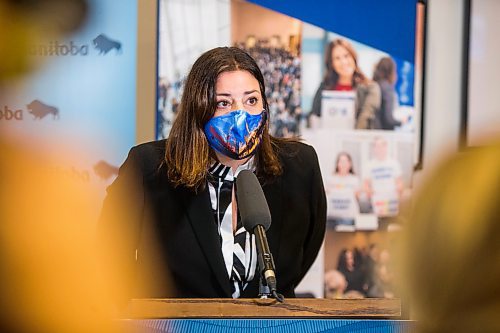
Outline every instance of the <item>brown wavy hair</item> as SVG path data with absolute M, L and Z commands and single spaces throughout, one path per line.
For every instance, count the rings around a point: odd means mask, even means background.
M 174 186 L 183 186 L 197 191 L 204 188 L 209 167 L 213 160 L 217 160 L 215 153 L 210 147 L 204 133 L 204 126 L 214 115 L 216 108 L 216 81 L 221 73 L 240 70 L 248 71 L 259 83 L 264 108 L 269 111 L 269 107 L 266 97 L 263 75 L 253 58 L 244 51 L 235 47 L 218 47 L 203 53 L 194 63 L 186 79 L 177 117 L 173 124 L 166 146 L 165 162 L 169 179 Z M 269 119 L 263 133 L 263 139 L 255 155 L 257 171 L 257 176 L 265 181 L 282 174 L 282 167 L 277 156 L 278 142 L 283 140 L 272 137 L 269 133 Z
M 333 89 L 337 84 L 339 78 L 338 74 L 333 67 L 332 55 L 332 51 L 335 47 L 340 46 L 344 47 L 353 58 L 355 65 L 355 70 L 353 76 L 352 82 L 352 86 L 355 87 L 359 84 L 367 83 L 367 78 L 362 72 L 358 65 L 357 58 L 357 53 L 351 43 L 344 39 L 339 38 L 331 41 L 328 45 L 325 51 L 325 65 L 327 70 L 323 81 L 327 89 Z
M 382 57 L 376 66 L 373 77 L 373 81 L 379 82 L 385 80 L 393 84 L 396 80 L 396 65 L 391 57 Z

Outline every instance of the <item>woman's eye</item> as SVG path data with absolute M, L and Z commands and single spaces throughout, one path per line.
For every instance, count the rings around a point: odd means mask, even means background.
M 225 108 L 229 106 L 230 106 L 230 102 L 226 100 L 222 100 L 217 102 L 217 108 Z
M 248 102 L 248 104 L 252 105 L 252 106 L 257 104 L 258 100 L 256 97 L 250 97 L 247 102 Z

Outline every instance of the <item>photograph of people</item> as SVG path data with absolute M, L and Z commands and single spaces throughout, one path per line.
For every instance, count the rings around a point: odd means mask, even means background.
M 397 80 L 396 63 L 389 57 L 383 57 L 377 64 L 374 71 L 373 80 L 379 85 L 381 93 L 381 104 L 380 109 L 377 113 L 378 121 L 380 125 L 380 129 L 387 130 L 393 130 L 397 127 L 401 126 L 403 122 L 394 119 L 393 113 L 398 104 L 398 97 L 394 86 Z
M 103 235 L 117 227 L 128 229 L 134 236 L 119 254 L 139 277 L 155 276 L 154 268 L 159 264 L 167 265 L 173 288 L 162 288 L 161 284 L 153 290 L 137 290 L 131 297 L 161 297 L 220 298 L 257 297 L 259 284 L 255 238 L 244 229 L 239 218 L 234 182 L 240 170 L 252 170 L 260 181 L 271 213 L 272 223 L 267 233 L 270 249 L 274 257 L 279 292 L 286 297 L 294 297 L 294 290 L 314 261 L 323 242 L 326 220 L 326 199 L 317 156 L 312 147 L 292 139 L 278 139 L 269 134 L 269 110 L 262 73 L 253 58 L 237 47 L 219 47 L 205 52 L 195 61 L 185 81 L 184 92 L 168 139 L 142 144 L 132 148 L 115 181 L 109 188 L 103 207 L 103 216 L 113 213 L 116 202 L 125 200 L 128 208 L 127 214 L 134 222 L 130 225 L 111 226 L 101 225 Z M 150 243 L 141 236 L 147 232 L 155 237 L 158 250 L 155 256 Z
M 349 298 L 364 298 L 366 293 L 367 284 L 366 283 L 366 275 L 361 260 L 362 256 L 357 249 L 355 249 L 356 253 L 350 249 L 343 249 L 339 255 L 337 269 L 345 278 L 347 283 L 344 290 L 344 297 Z
M 359 213 L 359 207 L 357 198 L 360 188 L 360 180 L 353 170 L 352 159 L 349 153 L 345 152 L 340 152 L 337 156 L 335 163 L 335 168 L 333 173 L 327 182 L 325 187 L 327 195 L 327 212 L 328 222 L 333 224 L 337 229 L 348 226 L 354 228 L 355 222 L 355 218 Z
M 302 114 L 300 94 L 301 86 L 301 71 L 299 50 L 281 43 L 273 46 L 268 38 L 258 38 L 254 45 L 249 47 L 244 43 L 237 43 L 237 46 L 243 49 L 255 59 L 264 77 L 266 86 L 266 92 L 270 110 L 270 126 L 271 134 L 276 137 L 292 137 L 300 135 L 300 129 L 299 125 Z
M 363 183 L 364 191 L 371 199 L 371 203 L 375 214 L 379 217 L 396 216 L 399 211 L 399 204 L 403 189 L 402 172 L 400 162 L 390 157 L 388 153 L 388 142 L 383 136 L 375 136 L 371 144 L 372 154 L 371 159 L 369 159 L 363 169 Z
M 367 78 L 358 66 L 357 53 L 351 43 L 344 39 L 339 38 L 330 42 L 326 48 L 325 61 L 326 71 L 323 80 L 318 88 L 314 97 L 311 112 L 311 117 L 315 116 L 322 117 L 322 99 L 324 91 L 355 91 L 354 112 L 355 119 L 354 124 L 355 129 L 373 129 L 380 128 L 380 124 L 377 124 L 376 113 L 380 106 L 381 98 L 379 86 Z

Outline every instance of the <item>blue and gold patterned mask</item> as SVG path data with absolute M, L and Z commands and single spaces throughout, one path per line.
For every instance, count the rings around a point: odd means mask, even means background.
M 262 134 L 264 130 L 267 118 L 267 113 L 265 109 L 259 115 L 252 115 L 244 110 L 237 110 L 223 115 L 211 118 L 206 124 L 204 128 L 204 132 L 211 147 L 218 152 L 232 159 L 239 160 L 246 158 L 254 154 L 262 139 Z

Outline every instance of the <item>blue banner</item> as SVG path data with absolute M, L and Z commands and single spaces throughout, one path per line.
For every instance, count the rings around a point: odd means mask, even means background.
M 248 0 L 251 2 L 312 24 L 329 31 L 333 31 L 341 35 L 381 50 L 401 59 L 414 63 L 415 49 L 416 10 L 417 0 L 381 0 L 377 1 L 369 0 L 323 0 L 313 1 L 289 0 L 285 1 L 267 0 Z
M 387 320 L 365 320 L 355 319 L 351 320 L 343 319 L 235 319 L 228 320 L 218 319 L 209 320 L 197 319 L 172 320 L 163 319 L 156 320 L 128 320 L 123 322 L 123 325 L 128 331 L 146 333 L 170 333 L 181 332 L 185 333 L 194 332 L 198 333 L 225 332 L 231 332 L 235 333 L 244 332 L 257 332 L 279 333 L 283 332 L 312 333 L 318 332 L 345 333 L 349 332 L 366 333 L 404 333 L 411 332 L 416 329 L 415 321 Z

